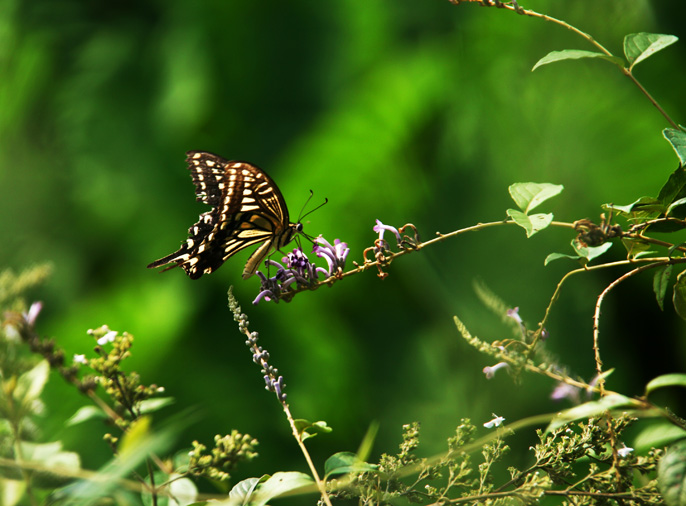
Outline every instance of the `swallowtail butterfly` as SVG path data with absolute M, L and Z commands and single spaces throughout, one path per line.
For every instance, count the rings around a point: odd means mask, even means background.
M 211 210 L 200 215 L 199 221 L 189 229 L 189 237 L 179 250 L 150 264 L 148 269 L 170 264 L 165 270 L 181 266 L 191 279 L 196 279 L 217 269 L 230 257 L 242 249 L 261 243 L 259 247 L 249 258 L 242 274 L 244 280 L 254 274 L 262 261 L 271 251 L 283 248 L 303 229 L 301 223 L 291 223 L 284 198 L 274 181 L 260 168 L 245 162 L 229 161 L 211 153 L 200 151 L 189 151 L 186 159 L 196 190 L 196 200 L 212 206 Z

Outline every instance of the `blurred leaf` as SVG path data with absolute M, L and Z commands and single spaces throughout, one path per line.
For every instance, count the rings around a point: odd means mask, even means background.
M 0 504 L 4 506 L 16 506 L 22 498 L 26 489 L 26 482 L 19 479 L 0 479 Z
M 375 439 L 379 429 L 380 425 L 378 421 L 372 421 L 370 424 L 360 445 L 357 452 L 358 459 L 362 461 L 366 461 L 371 454 Z
M 325 477 L 327 478 L 336 474 L 344 474 L 354 472 L 358 472 L 371 471 L 377 469 L 378 466 L 368 463 L 362 460 L 355 454 L 351 452 L 339 452 L 328 458 L 325 463 Z
M 526 183 L 515 183 L 509 186 L 508 190 L 512 198 L 521 210 L 527 213 L 529 212 L 545 201 L 561 193 L 564 188 L 562 185 L 558 185 L 547 183 L 534 183 L 528 182 Z
M 193 481 L 188 478 L 182 477 L 178 475 L 172 475 L 168 478 L 170 479 L 169 492 L 170 496 L 169 503 L 170 506 L 188 506 L 194 502 L 198 495 L 198 491 Z
M 686 440 L 682 440 L 671 445 L 658 464 L 657 474 L 658 486 L 667 506 L 682 506 L 686 505 Z
M 667 128 L 663 130 L 663 135 L 667 141 L 671 144 L 679 159 L 682 169 L 686 164 L 686 134 L 684 131 L 677 129 Z
M 572 240 L 572 246 L 577 253 L 582 257 L 587 259 L 589 262 L 603 254 L 611 248 L 613 243 L 607 242 L 601 245 L 596 247 L 586 246 L 582 246 L 575 241 L 577 240 Z
M 646 396 L 658 389 L 666 387 L 678 386 L 686 388 L 686 374 L 674 373 L 659 376 L 650 381 L 646 386 L 646 390 L 645 394 Z
M 175 403 L 175 399 L 172 397 L 166 397 L 162 398 L 156 398 L 148 399 L 141 401 L 139 405 L 140 411 L 143 414 L 151 413 L 171 404 Z
M 552 253 L 548 255 L 544 261 L 544 266 L 546 266 L 551 262 L 559 259 L 566 258 L 574 260 L 580 260 L 584 259 L 584 257 L 577 255 L 571 255 L 559 253 Z
M 59 484 L 63 484 L 66 479 L 71 479 L 81 468 L 80 458 L 77 453 L 63 450 L 61 441 L 53 441 L 55 442 L 43 443 L 22 442 L 21 447 L 24 458 L 32 463 L 39 464 L 41 468 L 40 471 L 33 473 L 32 486 L 40 488 L 53 488 Z
M 92 419 L 106 419 L 107 415 L 99 408 L 95 406 L 84 406 L 79 408 L 76 413 L 65 422 L 65 426 L 71 426 L 79 424 Z
M 295 419 L 294 421 L 296 428 L 301 436 L 303 441 L 318 434 L 326 434 L 332 432 L 333 429 L 327 425 L 326 421 L 311 422 L 307 420 L 303 419 Z
M 567 424 L 572 421 L 580 419 L 585 419 L 602 415 L 607 411 L 622 407 L 632 407 L 636 405 L 636 401 L 620 394 L 612 394 L 595 401 L 591 401 L 560 412 L 551 422 L 545 432 L 550 432 Z
M 634 440 L 633 444 L 639 452 L 646 452 L 651 448 L 659 448 L 670 444 L 680 439 L 686 438 L 686 431 L 662 418 L 661 418 L 644 427 L 637 435 Z
M 623 68 L 625 62 L 620 58 L 615 56 L 611 56 L 601 53 L 582 50 L 578 50 L 570 49 L 572 50 L 553 51 L 549 53 L 537 62 L 532 69 L 533 72 L 538 68 L 544 65 L 560 61 L 593 58 L 603 59 Z
M 666 215 L 668 216 L 672 215 L 674 210 L 686 204 L 686 197 L 677 200 L 670 204 L 668 208 L 667 207 Z
M 553 219 L 553 213 L 545 214 L 541 214 L 527 215 L 518 210 L 508 209 L 507 214 L 512 218 L 515 223 L 525 229 L 528 238 L 540 231 L 548 227 Z
M 645 255 L 650 252 L 651 244 L 647 242 L 640 239 L 634 239 L 622 238 L 621 241 L 627 251 L 628 257 L 631 258 L 637 258 L 641 255 Z
M 250 502 L 251 506 L 263 506 L 273 498 L 296 492 L 300 489 L 316 489 L 314 480 L 308 475 L 300 472 L 276 472 L 264 482 L 260 484 L 253 496 L 253 500 Z
M 15 387 L 12 393 L 15 400 L 23 409 L 29 412 L 33 410 L 35 401 L 39 398 L 48 379 L 50 370 L 47 360 L 42 360 L 30 370 L 22 374 L 18 379 Z
M 651 56 L 661 50 L 678 41 L 678 38 L 672 35 L 667 35 L 642 32 L 625 35 L 624 40 L 624 52 L 626 57 L 630 64 L 629 70 L 632 70 L 635 65 Z
M 673 268 L 671 264 L 658 268 L 658 269 L 653 278 L 653 290 L 656 296 L 657 302 L 661 310 L 664 310 L 664 299 L 670 279 Z
M 151 422 L 151 418 L 148 416 L 144 416 L 133 422 L 122 438 L 119 444 L 118 449 L 120 456 L 126 456 L 130 453 L 136 451 L 143 441 L 150 438 L 151 434 L 150 430 Z
M 686 271 L 682 271 L 677 277 L 677 279 L 673 289 L 673 304 L 675 309 L 677 313 L 682 319 L 686 320 Z

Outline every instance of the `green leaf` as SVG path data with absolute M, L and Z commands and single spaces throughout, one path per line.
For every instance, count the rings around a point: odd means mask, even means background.
M 13 396 L 16 401 L 25 405 L 29 405 L 39 397 L 48 379 L 50 368 L 47 360 L 42 360 L 30 370 L 21 375 L 18 380 Z
M 574 260 L 581 260 L 584 258 L 578 255 L 571 255 L 559 253 L 552 253 L 548 255 L 544 261 L 544 266 L 546 266 L 551 262 L 559 259 L 566 258 Z
M 682 167 L 686 165 L 686 132 L 678 129 L 667 128 L 663 130 L 663 135 L 667 141 L 671 144 L 678 157 Z
M 331 433 L 333 429 L 327 425 L 328 424 L 324 421 L 311 422 L 305 419 L 295 419 L 294 422 L 296 428 L 301 436 L 303 441 L 318 434 L 326 434 Z
M 642 255 L 643 256 L 649 253 L 653 253 L 649 250 L 652 247 L 650 243 L 640 239 L 626 238 L 622 238 L 621 241 L 627 251 L 628 257 L 631 258 L 637 258 Z
M 24 496 L 26 488 L 26 482 L 20 479 L 0 479 L 0 503 L 4 506 L 14 506 L 18 504 Z
M 561 193 L 564 188 L 562 185 L 558 185 L 547 183 L 535 183 L 529 182 L 527 183 L 515 183 L 509 186 L 508 190 L 512 198 L 521 210 L 528 214 L 533 209 L 545 201 Z
M 151 413 L 160 409 L 175 402 L 175 399 L 172 397 L 166 397 L 162 398 L 156 398 L 148 399 L 141 401 L 139 405 L 140 411 L 143 414 Z
M 507 214 L 512 218 L 515 223 L 525 229 L 528 238 L 549 226 L 553 219 L 552 213 L 546 214 L 541 214 L 527 215 L 518 210 L 508 209 Z
M 651 448 L 658 448 L 666 446 L 680 439 L 686 438 L 686 431 L 662 418 L 646 424 L 634 439 L 633 444 L 638 452 L 647 452 Z
M 546 432 L 551 432 L 563 426 L 572 421 L 580 419 L 586 419 L 604 414 L 606 411 L 622 407 L 632 407 L 637 406 L 637 402 L 630 398 L 619 394 L 611 394 L 594 401 L 587 402 L 561 412 L 553 419 L 546 430 Z
M 60 440 L 47 443 L 20 442 L 22 455 L 25 460 L 37 465 L 41 469 L 32 474 L 32 486 L 37 488 L 50 489 L 65 483 L 69 479 L 80 471 L 81 466 L 79 454 L 72 452 L 63 450 Z
M 653 197 L 645 196 L 626 206 L 620 206 L 606 203 L 603 207 L 612 211 L 620 216 L 624 216 L 635 222 L 640 222 L 656 218 L 665 213 L 668 208 L 661 201 Z
M 686 196 L 684 189 L 686 185 L 686 169 L 680 165 L 673 173 L 671 173 L 668 179 L 659 191 L 658 199 L 664 206 L 668 206 L 673 203 L 676 199 Z M 685 137 L 685 143 L 686 141 L 686 135 Z
M 657 473 L 658 486 L 660 491 L 667 506 L 682 506 L 686 505 L 686 440 L 682 440 L 671 445 L 658 464 Z
M 266 481 L 270 476 L 265 475 L 260 478 L 251 478 L 245 479 L 237 483 L 230 491 L 227 501 L 222 501 L 220 504 L 228 506 L 239 505 L 244 505 L 251 504 L 250 499 L 256 488 L 260 483 Z
M 673 289 L 673 304 L 677 314 L 686 321 L 686 271 L 682 271 L 677 277 L 677 279 Z
M 170 481 L 169 490 L 170 497 L 169 502 L 169 506 L 189 506 L 194 503 L 198 495 L 198 491 L 193 481 L 188 478 L 182 477 L 177 474 L 173 474 L 169 477 Z
M 575 241 L 577 240 L 572 240 L 572 246 L 579 255 L 584 258 L 589 262 L 605 253 L 607 251 L 612 247 L 612 243 L 608 242 L 596 247 L 582 246 Z
M 358 472 L 371 471 L 377 469 L 377 466 L 363 461 L 354 453 L 350 452 L 339 452 L 328 458 L 325 463 L 325 477 L 329 477 L 336 474 L 344 474 L 354 472 Z
M 357 454 L 358 458 L 363 461 L 367 460 L 371 454 L 375 439 L 379 429 L 380 425 L 378 421 L 372 421 L 369 426 L 367 431 L 358 449 Z
M 624 39 L 624 52 L 626 57 L 630 64 L 629 70 L 633 69 L 635 65 L 651 56 L 661 50 L 678 41 L 678 38 L 672 35 L 657 34 L 642 32 L 627 35 Z
M 664 310 L 664 299 L 670 279 L 673 268 L 671 264 L 662 267 L 657 270 L 653 278 L 653 290 L 656 296 L 657 302 L 661 310 Z
M 151 422 L 151 418 L 148 416 L 144 416 L 134 421 L 126 432 L 122 438 L 118 448 L 120 457 L 136 452 L 141 442 L 149 438 L 151 434 L 150 430 Z
M 107 416 L 101 409 L 94 406 L 84 406 L 79 408 L 75 414 L 66 421 L 65 426 L 71 426 L 76 425 L 92 419 L 106 419 Z
M 683 205 L 686 204 L 686 197 L 677 200 L 670 204 L 667 209 L 666 214 L 668 216 L 672 215 L 674 210 Z M 682 214 L 684 213 L 679 213 Z
M 537 62 L 532 69 L 533 72 L 538 68 L 544 65 L 560 61 L 592 58 L 603 59 L 623 68 L 625 62 L 619 57 L 607 55 L 603 53 L 594 52 L 582 50 L 576 50 L 572 49 L 570 50 L 554 51 L 549 53 Z
M 309 475 L 299 472 L 277 472 L 258 486 L 249 503 L 252 506 L 263 506 L 272 499 L 281 496 L 302 493 L 308 490 L 313 491 L 317 489 L 314 481 Z
M 668 374 L 659 376 L 650 381 L 646 386 L 646 396 L 656 390 L 660 388 L 678 386 L 686 388 L 686 374 L 677 373 Z

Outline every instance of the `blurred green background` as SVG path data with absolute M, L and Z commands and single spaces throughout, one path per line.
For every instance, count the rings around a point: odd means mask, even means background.
M 484 309 L 471 286 L 478 278 L 519 311 L 531 328 L 539 321 L 560 277 L 577 265 L 561 260 L 543 268 L 549 252 L 570 252 L 571 231 L 552 228 L 528 241 L 521 229 L 506 227 L 461 236 L 395 262 L 383 282 L 371 271 L 285 303 L 252 305 L 259 282 L 239 279 L 248 252 L 230 260 L 214 274 L 193 282 L 179 269 L 159 275 L 145 265 L 177 249 L 205 207 L 196 202 L 184 158 L 186 150 L 204 150 L 262 166 L 278 183 L 295 217 L 313 189 L 313 205 L 328 197 L 330 203 L 307 218 L 306 232 L 348 242 L 351 261 L 361 261 L 362 250 L 373 244 L 375 219 L 398 226 L 412 221 L 425 239 L 477 223 L 502 219 L 511 203 L 506 186 L 519 180 L 564 184 L 564 194 L 541 208 L 559 220 L 598 219 L 601 203 L 627 204 L 644 195 L 655 195 L 678 161 L 660 131 L 669 125 L 628 80 L 606 62 L 588 60 L 547 66 L 531 73 L 534 63 L 551 50 L 593 48 L 560 26 L 496 9 L 442 1 L 257 2 L 242 0 L 88 2 L 72 0 L 3 1 L 0 11 L 0 238 L 0 266 L 18 270 L 39 262 L 52 261 L 55 275 L 30 297 L 45 303 L 37 328 L 71 353 L 91 352 L 93 343 L 86 330 L 104 324 L 137 337 L 128 366 L 177 399 L 176 409 L 191 407 L 202 417 L 179 438 L 179 448 L 237 429 L 259 438 L 261 458 L 241 469 L 236 478 L 283 470 L 306 470 L 278 405 L 267 391 L 225 304 L 230 284 L 285 380 L 294 416 L 328 422 L 335 432 L 310 444 L 318 463 L 335 451 L 355 450 L 372 420 L 381 424 L 374 452 L 395 451 L 403 423 L 421 421 L 428 453 L 438 451 L 463 416 L 483 424 L 494 412 L 511 420 L 561 409 L 548 398 L 554 384 L 526 376 L 519 385 L 503 374 L 487 382 L 480 370 L 492 361 L 465 345 L 451 318 L 458 314 L 474 334 L 489 341 L 511 336 L 499 317 Z M 617 367 L 608 387 L 635 396 L 654 375 L 686 370 L 685 327 L 670 307 L 659 313 L 648 274 L 625 283 L 606 300 L 600 328 L 605 367 Z M 682 41 L 638 66 L 636 75 L 677 122 L 685 123 L 686 5 L 682 1 L 636 2 L 524 2 L 524 6 L 561 18 L 587 32 L 620 56 L 624 34 L 642 31 L 676 34 Z M 591 312 L 600 291 L 622 271 L 606 271 L 570 280 L 549 321 L 549 348 L 579 377 L 593 377 Z M 109 456 L 98 422 L 64 430 L 63 422 L 86 401 L 56 377 L 49 386 L 45 438 L 62 438 L 68 448 L 82 453 L 85 467 L 95 468 Z M 621 260 L 624 252 L 616 245 L 611 254 Z

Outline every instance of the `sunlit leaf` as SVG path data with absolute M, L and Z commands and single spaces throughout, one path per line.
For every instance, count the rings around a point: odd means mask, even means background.
M 681 318 L 686 320 L 686 271 L 682 271 L 677 277 L 677 279 L 673 289 L 673 304 L 676 312 Z
M 580 419 L 585 419 L 598 416 L 603 414 L 607 411 L 622 407 L 631 407 L 636 406 L 636 401 L 620 394 L 612 394 L 595 401 L 588 402 L 561 412 L 553 419 L 546 430 L 548 432 L 554 431 L 555 429 L 559 428 L 572 421 Z
M 536 233 L 548 227 L 553 219 L 553 213 L 545 214 L 541 214 L 527 215 L 520 211 L 512 209 L 508 209 L 507 214 L 512 218 L 515 223 L 525 229 L 528 238 Z
M 686 169 L 680 165 L 675 171 L 671 173 L 668 179 L 658 193 L 658 199 L 666 206 L 668 206 L 674 202 L 677 198 L 686 197 L 683 192 L 686 185 Z
M 630 64 L 630 71 L 637 64 L 661 50 L 678 41 L 678 38 L 672 35 L 657 34 L 642 32 L 625 35 L 624 40 L 624 52 L 626 57 Z
M 370 464 L 359 459 L 357 455 L 351 452 L 339 452 L 328 458 L 325 463 L 325 476 L 328 477 L 337 474 L 343 474 L 353 472 L 361 472 L 375 470 L 377 466 Z
M 358 458 L 362 461 L 366 461 L 371 454 L 375 439 L 379 429 L 380 425 L 378 421 L 372 421 L 369 426 L 367 431 L 358 449 L 357 454 Z
M 249 504 L 252 506 L 263 506 L 273 498 L 284 495 L 302 492 L 307 490 L 316 491 L 316 486 L 314 481 L 309 475 L 298 472 L 277 472 L 262 483 L 259 486 L 253 494 Z
M 588 246 L 583 246 L 579 244 L 576 240 L 572 240 L 572 246 L 579 255 L 580 256 L 587 259 L 589 262 L 605 253 L 611 248 L 613 243 L 607 242 L 599 246 L 594 247 Z
M 170 495 L 169 502 L 169 506 L 189 506 L 194 503 L 198 495 L 198 491 L 193 481 L 188 478 L 183 477 L 179 477 L 179 475 L 171 475 L 169 478 L 171 482 L 169 486 L 169 491 Z
M 682 506 L 686 505 L 686 440 L 682 440 L 671 445 L 658 464 L 658 470 L 657 477 L 659 489 L 667 506 Z
M 150 435 L 151 418 L 147 416 L 140 418 L 132 423 L 131 427 L 126 432 L 122 438 L 118 449 L 120 455 L 126 455 L 136 451 L 142 441 L 149 437 Z
M 547 183 L 538 183 L 526 182 L 524 183 L 515 183 L 509 186 L 508 190 L 512 198 L 521 210 L 527 213 L 529 212 L 545 201 L 561 193 L 564 188 L 562 185 L 558 185 Z
M 163 398 L 153 398 L 144 400 L 140 402 L 140 413 L 145 414 L 150 413 L 158 410 L 175 402 L 175 399 L 172 397 L 165 397 Z
M 653 290 L 656 296 L 657 302 L 661 310 L 664 310 L 664 300 L 673 268 L 672 264 L 668 264 L 658 269 L 657 270 L 653 278 Z
M 14 397 L 17 401 L 26 405 L 30 404 L 39 397 L 48 379 L 50 368 L 47 360 L 42 360 L 30 370 L 20 376 L 14 391 Z
M 610 56 L 603 53 L 594 52 L 582 50 L 578 50 L 570 49 L 572 50 L 553 51 L 549 53 L 537 62 L 532 69 L 533 72 L 538 68 L 544 65 L 556 62 L 567 60 L 587 59 L 589 58 L 606 60 L 618 66 L 624 67 L 624 62 L 621 58 L 614 56 Z
M 686 431 L 662 418 L 660 418 L 644 426 L 634 439 L 633 444 L 638 452 L 645 452 L 652 448 L 656 448 L 663 447 L 681 439 L 686 438 Z
M 575 260 L 581 260 L 585 258 L 578 255 L 571 255 L 559 253 L 550 253 L 544 261 L 544 266 L 547 266 L 551 262 L 556 260 L 565 258 Z
M 250 504 L 251 497 L 256 488 L 261 482 L 266 481 L 270 476 L 265 475 L 260 478 L 250 478 L 240 481 L 233 487 L 229 493 L 228 500 L 219 503 L 225 506 L 234 506 Z
M 333 429 L 327 425 L 325 421 L 310 422 L 310 421 L 303 419 L 295 419 L 294 421 L 296 428 L 301 436 L 303 440 L 316 436 L 318 434 L 326 434 L 332 432 Z
M 646 396 L 659 388 L 672 387 L 677 386 L 686 388 L 686 374 L 677 373 L 668 374 L 659 376 L 650 381 L 646 386 Z
M 26 481 L 19 479 L 0 479 L 0 503 L 4 506 L 16 506 L 24 496 L 26 488 Z
M 686 134 L 683 130 L 677 129 L 667 128 L 663 130 L 663 135 L 668 142 L 669 142 L 679 158 L 680 164 L 682 167 L 686 165 Z
M 92 419 L 104 419 L 108 416 L 99 408 L 95 406 L 84 406 L 79 408 L 76 413 L 65 422 L 65 426 L 71 426 L 79 424 Z

